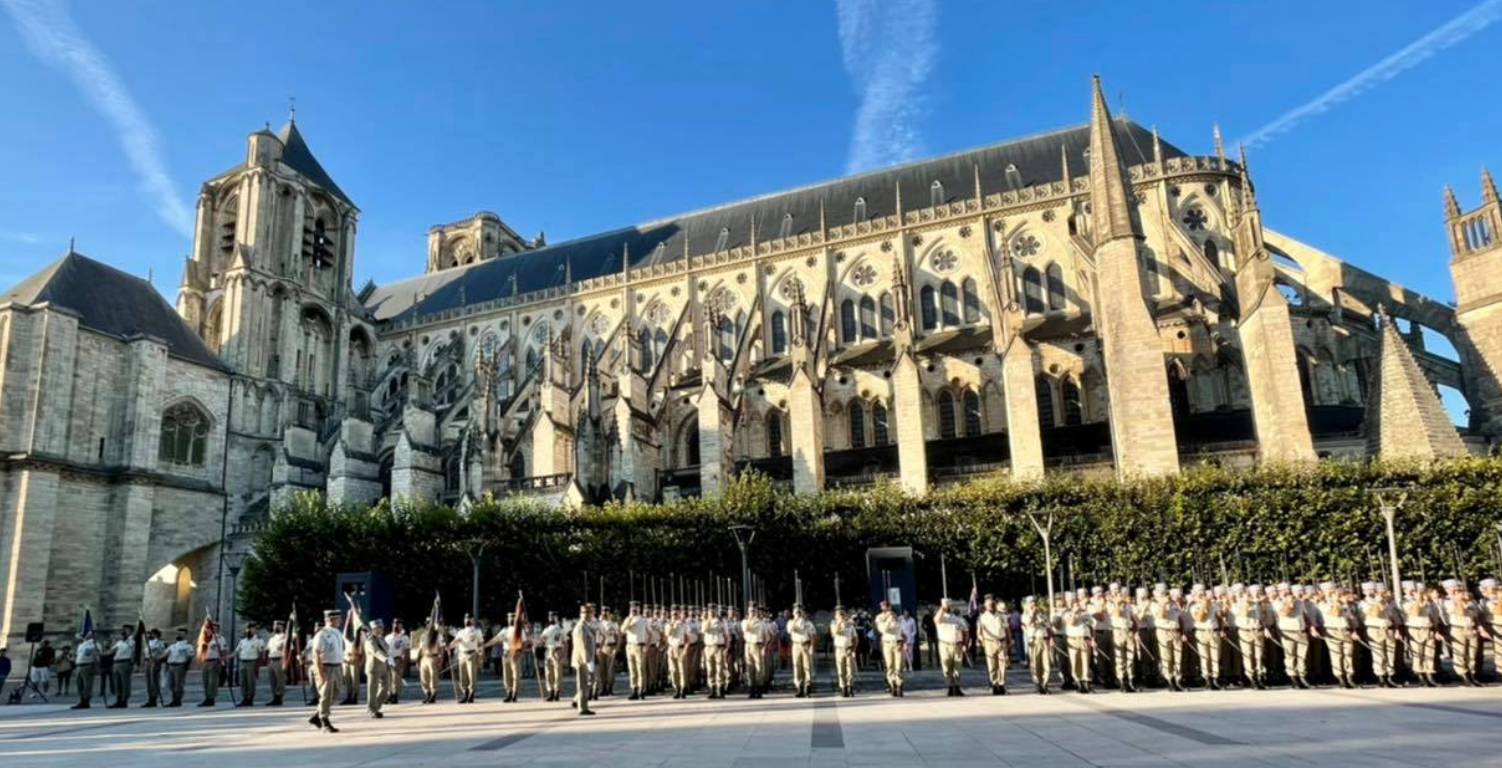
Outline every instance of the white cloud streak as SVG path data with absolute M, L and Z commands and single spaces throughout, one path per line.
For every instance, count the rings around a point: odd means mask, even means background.
M 70 78 L 89 102 L 115 129 L 127 159 L 137 178 L 139 187 L 158 216 L 180 234 L 191 237 L 194 215 L 179 195 L 160 155 L 156 131 L 102 53 L 78 27 L 63 0 L 0 0 L 11 16 L 27 47 L 36 58 L 60 70 Z
M 1326 91 L 1311 101 L 1287 112 L 1241 139 L 1241 143 L 1251 147 L 1266 144 L 1279 135 L 1290 131 L 1306 120 L 1326 112 L 1375 88 L 1455 45 L 1486 29 L 1502 18 L 1502 0 L 1486 0 L 1345 81 Z
M 0 229 L 0 240 L 25 244 L 38 244 L 42 242 L 42 237 L 38 234 L 25 231 Z
M 935 0 L 836 0 L 838 29 L 843 65 L 860 96 L 846 169 L 849 174 L 915 159 L 924 151 L 918 124 L 927 108 L 923 88 L 940 50 L 936 33 L 938 10 Z

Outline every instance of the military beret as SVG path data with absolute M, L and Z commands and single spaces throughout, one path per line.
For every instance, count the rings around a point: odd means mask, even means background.
M 325 610 L 323 615 L 325 619 L 332 618 L 337 618 L 342 616 L 342 612 L 336 609 L 331 609 L 329 610 Z
M 1145 587 L 1138 587 L 1135 592 L 1138 599 L 1143 599 L 1149 596 L 1149 590 Z
M 374 618 L 368 622 L 369 626 L 373 628 L 384 628 L 384 623 L 382 619 L 378 618 Z
M 1401 585 L 1402 589 L 1407 590 L 1411 590 L 1416 588 L 1416 582 L 1409 580 L 1402 580 Z
M 1181 597 L 1183 594 L 1182 590 L 1176 587 L 1170 589 L 1168 593 L 1170 597 Z
M 178 627 L 175 631 L 181 633 L 185 633 L 188 631 L 187 627 Z
M 995 599 L 993 594 L 989 593 L 985 594 L 983 599 L 986 600 L 993 600 Z
M 1099 586 L 1095 586 L 1090 589 L 1090 594 L 1095 595 L 1099 595 L 1104 593 L 1104 589 Z
M 1496 579 L 1490 577 L 1482 579 L 1479 583 L 1480 588 L 1492 588 L 1496 587 L 1498 583 Z
M 277 620 L 272 623 L 273 628 L 285 628 L 285 621 Z

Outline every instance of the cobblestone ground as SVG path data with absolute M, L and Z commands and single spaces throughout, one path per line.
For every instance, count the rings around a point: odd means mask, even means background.
M 311 712 L 294 690 L 291 707 L 236 709 L 224 697 L 217 708 L 148 709 L 69 711 L 64 703 L 0 707 L 0 766 L 160 766 L 164 764 L 370 766 L 571 766 L 729 768 L 797 765 L 906 766 L 1262 765 L 1315 766 L 1502 765 L 1502 688 L 1221 691 L 1036 695 L 1017 669 L 1011 675 L 1013 694 L 997 698 L 978 686 L 980 672 L 967 669 L 967 697 L 946 698 L 934 672 L 923 671 L 902 700 L 883 695 L 878 677 L 866 674 L 858 697 L 840 700 L 829 693 L 826 675 L 814 700 L 797 699 L 780 691 L 756 702 L 739 695 L 720 701 L 658 697 L 632 703 L 619 696 L 598 701 L 595 718 L 577 718 L 567 703 L 538 702 L 532 680 L 528 697 L 516 704 L 501 704 L 496 681 L 487 680 L 475 705 L 456 705 L 449 696 L 429 707 L 407 698 L 379 721 L 367 718 L 361 706 L 335 707 L 334 720 L 341 734 L 321 734 L 305 722 Z

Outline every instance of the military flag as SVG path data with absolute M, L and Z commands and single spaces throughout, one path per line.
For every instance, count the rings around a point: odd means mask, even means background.
M 298 684 L 303 681 L 303 665 L 298 662 L 302 656 L 302 638 L 299 625 L 297 609 L 294 603 L 287 622 L 286 633 L 287 637 L 283 655 L 281 659 L 282 670 L 288 683 Z
M 214 637 L 217 631 L 217 625 L 208 614 L 206 610 L 206 614 L 200 629 L 196 644 L 196 658 L 201 660 L 206 659 L 206 654 L 210 642 L 215 642 Z
M 511 630 L 511 638 L 510 651 L 513 656 L 519 655 L 522 651 L 522 639 L 524 635 L 524 629 L 527 623 L 525 603 L 522 595 L 519 591 L 517 603 L 515 607 L 513 624 Z
M 138 614 L 138 622 L 134 630 L 132 659 L 134 666 L 141 667 L 146 659 L 146 652 L 145 648 L 146 642 L 145 638 L 147 630 L 143 617 Z
M 94 629 L 91 611 L 86 607 L 80 622 L 80 629 L 77 636 L 80 640 L 91 637 L 94 633 Z

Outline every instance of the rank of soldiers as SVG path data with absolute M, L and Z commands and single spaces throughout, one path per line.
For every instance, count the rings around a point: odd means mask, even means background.
M 591 701 L 616 695 L 617 678 L 624 678 L 630 702 L 665 693 L 678 700 L 700 693 L 721 700 L 734 690 L 758 700 L 773 690 L 774 671 L 787 664 L 793 697 L 816 695 L 816 654 L 827 653 L 832 663 L 830 687 L 838 697 L 854 697 L 862 648 L 879 655 L 887 696 L 905 696 L 915 628 L 885 601 L 869 624 L 840 605 L 821 629 L 799 604 L 779 622 L 764 606 L 749 605 L 743 617 L 735 607 L 632 604 L 624 616 L 587 604 L 567 620 L 552 612 L 539 632 L 513 614 L 489 634 L 468 614 L 456 628 L 433 616 L 411 636 L 398 621 L 358 620 L 359 630 L 350 633 L 339 610 L 324 611 L 324 627 L 301 639 L 289 634 L 287 622 L 275 621 L 268 636 L 250 624 L 233 648 L 206 619 L 194 643 L 183 626 L 169 645 L 155 629 L 139 644 L 130 625 L 108 642 L 86 634 L 73 652 L 79 679 L 79 710 L 92 707 L 95 677 L 107 678 L 116 698 L 109 708 L 127 707 L 136 664 L 144 666 L 148 707 L 182 707 L 187 672 L 196 661 L 201 671 L 204 707 L 214 706 L 232 660 L 237 677 L 238 706 L 254 706 L 263 671 L 271 707 L 284 705 L 291 684 L 314 709 L 308 724 L 333 733 L 333 706 L 359 704 L 362 686 L 367 716 L 382 719 L 385 706 L 399 702 L 413 664 L 423 705 L 437 703 L 446 686 L 457 704 L 474 703 L 487 658 L 497 665 L 506 704 L 529 695 L 524 682 L 529 665 L 541 701 L 560 702 L 567 675 L 575 677 L 571 706 L 582 716 L 592 715 Z M 991 695 L 1005 695 L 1014 651 L 1024 660 L 1036 693 L 1049 694 L 1057 671 L 1061 688 L 1087 694 L 1107 685 L 1129 694 L 1148 684 L 1175 692 L 1197 687 L 1262 689 L 1277 684 L 1305 690 L 1321 680 L 1349 689 L 1363 680 L 1382 687 L 1439 684 L 1442 656 L 1461 685 L 1479 686 L 1485 645 L 1491 644 L 1494 667 L 1502 639 L 1502 588 L 1491 578 L 1479 582 L 1479 599 L 1458 579 L 1434 587 L 1405 580 L 1396 592 L 1382 582 L 1192 586 L 1187 592 L 1164 584 L 1133 589 L 1117 583 L 1023 601 L 1019 615 L 989 594 L 963 612 L 946 597 L 933 611 L 931 637 L 947 696 L 964 696 L 963 670 L 980 655 Z

